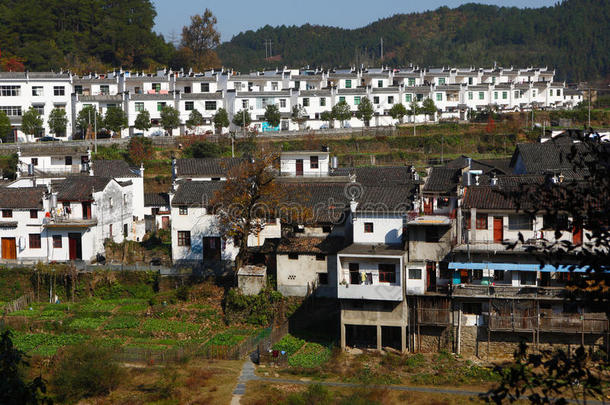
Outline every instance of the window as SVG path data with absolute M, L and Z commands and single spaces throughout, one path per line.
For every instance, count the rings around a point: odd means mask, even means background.
M 443 99 L 443 94 L 441 93 L 436 93 L 436 101 L 442 101 Z
M 285 108 L 286 106 L 286 99 L 279 99 L 280 108 Z
M 523 285 L 536 285 L 537 272 L 533 271 L 523 271 L 521 272 L 520 273 L 520 284 Z
M 318 285 L 328 285 L 328 273 L 318 273 Z
M 468 92 L 468 100 L 473 100 L 473 92 Z
M 320 106 L 326 106 L 326 99 L 325 97 L 321 97 L 320 100 Z
M 350 79 L 346 79 L 345 82 L 345 88 L 351 88 L 352 86 L 352 81 Z
M 64 96 L 65 94 L 65 87 L 63 86 L 54 86 L 54 96 Z
M 188 207 L 186 206 L 180 206 L 179 209 L 179 215 L 188 215 Z
M 112 208 L 113 208 L 113 201 L 112 197 L 109 197 L 109 207 Z M 69 204 L 68 202 L 67 204 Z
M 103 95 L 108 95 L 109 93 L 109 85 L 101 85 L 100 88 L 100 93 Z
M 409 279 L 418 280 L 422 278 L 422 269 L 416 268 L 412 269 L 409 269 L 408 273 L 408 277 Z
M 561 96 L 561 89 L 557 89 L 556 92 L 556 96 L 559 96 L 557 97 Z
M 298 260 L 299 256 L 298 254 L 294 253 L 289 253 L 288 255 L 288 259 L 291 260 Z
M 380 101 L 379 96 L 374 96 L 373 99 L 373 104 L 379 104 Z
M 349 263 L 350 280 L 350 284 L 360 284 L 361 282 L 361 278 L 359 270 L 359 263 Z
M 186 111 L 190 111 L 194 110 L 194 102 L 192 101 L 186 101 L 185 104 L 185 109 Z
M 34 209 L 31 209 L 30 212 L 30 218 L 33 219 L 37 219 L 38 217 L 38 210 Z
M 123 227 L 123 236 L 126 237 L 128 236 L 128 224 L 124 224 Z
M 339 98 L 339 102 L 345 102 L 345 97 L 344 96 L 340 96 Z
M 191 92 L 191 87 L 189 86 L 185 86 L 184 89 L 184 93 L 186 94 L 190 94 Z
M 31 162 L 33 166 L 37 166 L 38 164 L 38 158 L 33 158 L 32 157 Z
M 482 306 L 481 303 L 462 303 L 462 311 L 464 314 L 475 315 L 481 315 L 482 310 Z
M 326 258 L 325 254 L 316 254 L 316 261 L 325 261 L 326 259 Z
M 21 106 L 0 106 L 0 111 L 4 112 L 7 116 L 21 116 L 22 114 Z
M 531 216 L 527 215 L 509 215 L 509 222 L 508 226 L 509 230 L 533 230 L 533 221 Z
M 384 87 L 383 84 L 383 80 L 378 80 L 377 82 L 377 86 L 378 88 L 382 88 Z
M 405 101 L 407 102 L 411 102 L 412 100 L 412 94 L 405 94 Z
M 12 218 L 12 210 L 8 209 L 3 209 L 2 212 L 2 217 L 5 218 Z
M 53 248 L 62 248 L 62 236 L 60 235 L 53 235 Z
M 319 167 L 319 163 L 318 156 L 311 156 L 310 159 L 310 168 L 313 169 L 318 169 Z
M 177 232 L 178 236 L 178 246 L 191 246 L 191 238 L 190 231 L 179 231 Z
M 476 219 L 476 229 L 481 230 L 487 230 L 488 228 L 488 215 L 486 214 L 478 214 L 477 212 Z
M 43 96 L 44 94 L 44 90 L 42 86 L 33 86 L 32 89 L 32 96 Z M 75 90 L 77 94 L 82 94 L 82 86 L 75 86 Z M 80 87 L 80 92 L 78 92 L 78 87 Z
M 152 83 L 152 87 L 151 85 L 152 90 L 153 90 L 158 93 L 159 91 L 160 93 L 161 88 L 161 84 L 159 83 Z
M 493 95 L 494 93 L 494 100 L 497 100 L 498 98 L 498 92 L 496 91 L 494 91 Z
M 234 85 L 235 90 L 237 91 L 241 91 L 242 87 L 242 83 L 240 82 L 235 82 Z M 202 85 L 202 92 L 203 90 L 203 83 Z
M 310 105 L 310 101 L 309 98 L 303 98 L 303 107 L 308 107 Z
M 44 115 L 44 104 L 37 104 L 39 105 L 34 105 L 32 106 L 36 112 L 40 115 Z
M 555 215 L 551 214 L 547 214 L 543 216 L 543 229 L 548 230 L 569 230 L 569 223 L 568 216 L 564 214 L 557 214 Z
M 71 166 L 72 164 L 72 156 L 65 156 L 65 165 L 67 166 Z
M 296 80 L 294 83 L 294 88 L 296 89 L 300 89 L 300 81 Z
M 166 103 L 164 102 L 157 102 L 157 111 L 159 111 L 159 112 L 163 110 L 163 109 L 166 105 Z
M 505 100 L 508 98 L 508 93 L 507 91 L 503 91 L 502 94 L 502 99 Z
M 440 239 L 441 236 L 439 228 L 434 226 L 427 226 L 425 230 L 425 241 L 428 243 L 438 243 Z
M 272 91 L 277 91 L 278 89 L 278 82 L 271 82 L 271 87 Z
M 446 83 L 446 79 L 444 78 L 438 78 L 438 84 L 441 85 L 445 85 Z
M 514 97 L 515 99 L 519 99 L 520 97 L 520 91 L 516 90 L 518 91 L 514 91 Z
M 492 77 L 491 80 L 492 84 L 495 84 L 496 82 L 496 77 Z
M 388 96 L 388 104 L 393 104 L 394 102 L 394 96 Z
M 331 231 L 331 226 L 327 225 L 323 225 L 325 226 L 322 226 L 322 232 L 325 233 L 330 233 Z
M 216 101 L 206 101 L 205 104 L 205 110 L 208 111 L 212 111 L 216 110 Z
M 201 83 L 201 92 L 210 92 L 210 84 L 208 83 Z M 241 83 L 238 82 L 234 84 L 237 86 L 235 86 L 236 90 L 239 90 L 241 89 Z M 237 87 L 238 83 L 239 85 L 239 89 Z
M 372 222 L 367 222 L 365 223 L 364 224 L 364 233 L 373 233 L 374 231 L 374 226 Z
M 361 97 L 359 96 L 355 96 L 354 99 L 354 105 L 359 105 L 361 101 Z
M 468 84 L 471 85 L 473 84 L 473 79 L 474 78 L 470 77 L 468 79 Z
M 537 93 L 535 89 L 533 89 L 532 92 L 532 97 L 536 97 Z
M 415 78 L 408 78 L 408 86 L 415 86 Z
M 39 234 L 29 234 L 29 245 L 30 249 L 40 249 L 41 247 L 41 235 Z
M 245 99 L 246 100 L 242 100 L 242 107 L 243 109 L 247 109 L 249 106 L 249 100 Z
M 418 101 L 422 101 L 423 99 L 423 94 L 421 93 L 417 93 L 416 96 L 416 100 Z
M 395 265 L 386 263 L 384 264 L 379 264 L 378 266 L 379 278 L 379 282 L 391 283 L 395 283 L 396 281 L 396 276 Z
M 20 86 L 12 85 L 3 85 L 5 86 L 0 86 L 0 96 L 20 96 Z
M 484 100 L 484 92 L 479 92 L 478 95 L 479 100 Z
M 493 277 L 494 281 L 504 281 L 505 277 L 505 273 L 504 270 L 493 270 Z
M 135 105 L 135 111 L 138 112 L 144 111 L 144 103 L 142 102 L 136 102 Z

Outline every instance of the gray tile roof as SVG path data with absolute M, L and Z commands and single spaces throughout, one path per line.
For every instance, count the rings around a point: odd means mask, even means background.
M 144 207 L 165 207 L 169 206 L 169 197 L 168 193 L 144 193 Z
M 190 158 L 186 159 L 177 159 L 176 163 L 177 169 L 177 175 L 180 177 L 226 177 L 226 176 L 230 170 L 244 162 L 244 159 L 240 158 L 203 158 L 199 159 Z
M 172 200 L 171 205 L 175 207 L 178 206 L 205 207 L 209 207 L 217 191 L 221 190 L 225 183 L 220 181 L 185 181 L 180 183 Z
M 413 209 L 413 198 L 418 187 L 413 183 L 408 185 L 380 186 L 368 187 L 364 187 L 362 197 L 357 199 L 358 203 L 356 212 L 373 212 L 381 214 L 386 213 L 405 213 Z
M 460 169 L 445 167 L 433 167 L 426 181 L 423 191 L 428 192 L 449 193 L 453 192 L 459 183 Z
M 356 182 L 366 186 L 398 185 L 400 184 L 404 185 L 413 182 L 413 174 L 410 166 L 375 166 L 373 167 L 339 168 L 335 170 L 331 173 L 331 176 L 347 176 L 351 174 L 356 175 Z
M 547 141 L 543 143 L 518 144 L 511 160 L 511 168 L 515 168 L 519 155 L 521 158 L 527 174 L 543 174 L 555 171 L 572 171 L 582 176 L 586 176 L 588 172 L 586 167 L 578 167 L 577 163 L 581 161 L 587 162 L 593 159 L 586 146 L 581 143 L 572 143 Z
M 46 187 L 36 187 L 14 188 L 3 187 L 0 191 L 0 209 L 43 209 L 43 198 L 46 191 Z
M 54 185 L 54 189 L 58 193 L 57 197 L 58 201 L 92 201 L 93 199 L 92 193 L 102 191 L 112 179 L 111 177 L 89 176 L 83 175 L 85 176 L 73 176 L 62 181 Z
M 97 176 L 115 178 L 132 178 L 139 177 L 129 166 L 127 162 L 122 160 L 96 160 L 92 162 L 92 167 L 94 175 Z

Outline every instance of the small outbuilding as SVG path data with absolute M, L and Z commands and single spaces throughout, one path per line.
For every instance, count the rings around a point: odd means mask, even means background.
M 266 280 L 267 270 L 266 266 L 258 265 L 247 265 L 242 267 L 238 271 L 238 286 L 245 295 L 256 295 L 266 287 Z

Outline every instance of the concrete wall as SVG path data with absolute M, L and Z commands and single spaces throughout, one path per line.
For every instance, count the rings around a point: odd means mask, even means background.
M 277 290 L 286 296 L 305 296 L 315 290 L 317 296 L 332 297 L 336 296 L 337 275 L 336 266 L 336 255 L 331 255 L 325 256 L 324 260 L 317 260 L 316 255 L 308 254 L 299 254 L 297 260 L 289 259 L 288 254 L 278 254 L 276 258 L 277 262 Z M 328 273 L 328 285 L 322 285 L 318 284 L 318 273 Z
M 357 213 L 354 218 L 353 225 L 353 243 L 370 244 L 400 244 L 402 241 L 403 217 L 401 215 L 379 214 Z M 365 233 L 365 227 L 364 223 L 373 222 L 373 233 Z
M 262 275 L 258 276 L 244 275 L 238 275 L 238 286 L 245 295 L 257 295 L 260 291 L 264 289 L 266 284 L 266 277 Z

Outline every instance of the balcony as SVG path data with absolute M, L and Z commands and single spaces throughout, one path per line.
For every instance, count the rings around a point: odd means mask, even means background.
M 566 297 L 567 293 L 565 288 L 559 287 L 516 286 L 506 285 L 485 285 L 459 284 L 452 287 L 451 294 L 456 297 L 475 297 L 498 298 L 526 298 L 549 299 L 561 299 Z
M 93 217 L 89 218 L 78 218 L 74 216 L 66 215 L 55 215 L 50 218 L 44 218 L 44 226 L 48 228 L 86 228 L 96 226 L 98 222 L 97 218 Z
M 528 316 L 500 315 L 492 314 L 489 318 L 489 329 L 493 331 L 530 332 L 536 330 L 543 332 L 572 333 L 577 333 L 596 334 L 607 333 L 609 329 L 609 320 L 602 314 L 557 314 L 547 315 L 546 313 L 539 316 Z
M 338 299 L 363 299 L 389 301 L 402 301 L 403 297 L 402 290 L 402 286 L 399 284 L 384 284 L 381 283 L 377 284 L 339 284 L 338 289 Z

